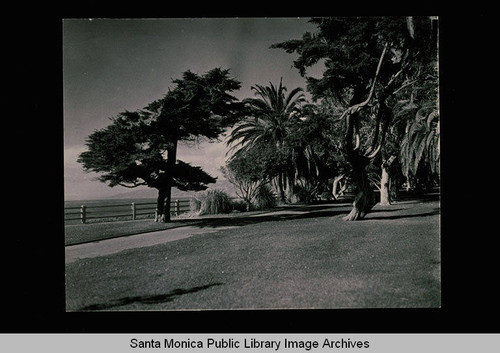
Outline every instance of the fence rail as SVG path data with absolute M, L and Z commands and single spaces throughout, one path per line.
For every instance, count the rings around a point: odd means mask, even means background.
M 64 212 L 64 221 L 79 221 L 82 223 L 86 223 L 90 220 L 95 219 L 99 219 L 125 217 L 134 220 L 139 216 L 149 215 L 154 216 L 156 209 L 156 202 L 142 202 L 136 203 L 132 202 L 132 203 L 100 205 L 83 205 L 79 206 L 65 207 Z M 171 200 L 171 215 L 177 216 L 190 210 L 190 199 Z

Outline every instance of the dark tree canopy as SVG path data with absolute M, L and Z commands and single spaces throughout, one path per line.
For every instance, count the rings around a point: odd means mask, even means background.
M 189 71 L 183 73 L 182 78 L 173 80 L 174 88 L 170 89 L 164 97 L 153 102 L 143 109 L 133 112 L 124 112 L 111 119 L 112 123 L 108 126 L 91 134 L 87 139 L 88 151 L 82 153 L 78 159 L 86 171 L 101 173 L 99 180 L 112 186 L 119 185 L 130 187 L 145 185 L 159 190 L 157 212 L 169 220 L 171 187 L 176 187 L 183 191 L 192 190 L 197 191 L 206 189 L 208 183 L 213 183 L 217 180 L 199 168 L 177 159 L 177 145 L 179 141 L 197 141 L 201 138 L 216 140 L 242 116 L 242 104 L 229 93 L 240 88 L 240 82 L 229 77 L 229 70 L 215 68 L 202 76 Z
M 427 17 L 414 17 L 410 20 L 406 17 L 341 17 L 337 18 L 313 18 L 310 22 L 317 25 L 318 30 L 314 33 L 306 32 L 301 39 L 287 41 L 273 45 L 272 48 L 280 48 L 289 53 L 296 53 L 300 56 L 294 61 L 294 65 L 299 71 L 302 76 L 307 76 L 307 68 L 312 66 L 322 61 L 326 67 L 322 78 L 307 77 L 307 87 L 315 99 L 329 96 L 337 98 L 339 102 L 345 102 L 349 105 L 349 99 L 354 93 L 362 97 L 368 93 L 383 48 L 387 44 L 389 52 L 380 73 L 380 82 L 387 82 L 394 73 L 400 69 L 401 63 L 408 62 L 406 55 L 413 55 L 412 60 L 418 58 L 421 62 L 425 62 L 436 57 L 437 48 L 436 41 L 436 24 Z
M 293 64 L 307 80 L 307 87 L 314 100 L 323 99 L 331 99 L 344 110 L 340 118 L 346 121 L 344 132 L 344 149 L 353 173 L 355 183 L 358 190 L 353 210 L 346 220 L 355 220 L 363 217 L 375 204 L 374 194 L 367 176 L 367 168 L 380 154 L 383 149 L 386 137 L 393 120 L 392 108 L 401 96 L 413 94 L 411 87 L 417 82 L 421 83 L 424 72 L 435 64 L 437 51 L 437 30 L 436 21 L 429 17 L 345 17 L 341 18 L 315 18 L 310 21 L 318 27 L 314 33 L 308 32 L 299 39 L 291 40 L 273 45 L 272 48 L 280 48 L 289 53 L 299 54 Z M 307 68 L 319 63 L 324 64 L 323 76 L 319 78 L 307 77 Z
M 184 72 L 181 79 L 172 80 L 176 87 L 172 89 L 162 98 L 151 103 L 145 108 L 154 119 L 150 128 L 160 131 L 164 141 L 176 140 L 191 141 L 203 137 L 215 141 L 227 128 L 235 123 L 241 118 L 242 104 L 233 96 L 228 93 L 237 90 L 242 86 L 239 81 L 229 78 L 229 71 L 216 68 L 201 76 L 189 71 Z
M 346 162 L 344 153 L 342 147 L 342 140 L 341 127 L 346 124 L 337 118 L 341 115 L 338 110 L 328 104 L 327 100 L 324 100 L 316 105 L 310 104 L 305 106 L 302 113 L 304 118 L 294 126 L 293 132 L 288 139 L 288 145 L 292 146 L 296 152 L 298 159 L 296 169 L 299 175 L 304 175 L 309 178 L 313 177 L 323 181 L 338 175 L 346 173 Z
M 253 182 L 262 181 L 268 182 L 277 175 L 284 167 L 283 163 L 286 163 L 283 152 L 270 145 L 261 143 L 256 145 L 242 153 L 236 153 L 231 157 L 227 163 L 227 167 L 236 178 L 240 180 L 251 181 Z
M 192 166 L 188 163 L 178 160 L 173 174 L 173 179 L 174 181 L 173 186 L 177 187 L 180 191 L 199 191 L 204 190 L 208 187 L 206 185 L 210 183 L 215 183 L 216 179 L 205 172 L 201 167 L 197 166 Z
M 106 127 L 95 131 L 87 137 L 86 143 L 88 150 L 80 154 L 78 162 L 83 164 L 84 170 L 100 173 L 99 180 L 107 183 L 112 187 L 118 185 L 129 187 L 144 185 L 154 187 L 155 174 L 164 168 L 163 150 L 155 148 L 150 144 L 150 138 L 146 133 L 143 125 L 137 123 L 143 121 L 143 116 L 138 112 L 124 112 L 111 119 L 112 123 Z
M 100 173 L 99 180 L 107 183 L 112 187 L 118 185 L 131 188 L 142 185 L 154 188 L 161 188 L 164 181 L 165 173 L 167 169 L 167 162 L 164 156 L 165 151 L 154 144 L 155 136 L 149 135 L 145 125 L 137 124 L 140 120 L 139 113 L 121 113 L 117 118 L 112 119 L 112 124 L 102 129 L 96 131 L 88 137 L 87 142 L 88 151 L 82 153 L 78 158 L 78 162 L 82 163 L 85 170 Z M 173 186 L 185 191 L 190 190 L 198 191 L 206 189 L 206 184 L 213 183 L 217 180 L 201 169 L 179 160 L 176 164 L 173 173 Z M 132 118 L 135 123 L 131 125 L 127 118 Z

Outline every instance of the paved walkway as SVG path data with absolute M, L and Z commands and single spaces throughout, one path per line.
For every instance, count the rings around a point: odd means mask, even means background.
M 226 229 L 235 228 L 231 226 L 212 228 L 200 228 L 193 225 L 184 227 L 126 236 L 70 246 L 65 246 L 65 263 L 71 263 L 80 259 L 87 258 L 110 255 L 124 250 L 136 248 L 147 247 L 169 242 L 186 238 L 196 234 L 217 232 Z
M 87 258 L 110 255 L 124 250 L 136 248 L 147 247 L 187 238 L 196 234 L 211 233 L 217 232 L 226 229 L 234 228 L 238 226 L 222 226 L 215 228 L 192 226 L 184 226 L 171 229 L 157 231 L 101 240 L 87 243 L 65 246 L 65 263 L 71 263 L 80 259 Z M 258 217 L 276 215 L 276 216 L 285 215 L 302 215 L 311 211 L 299 211 L 291 209 L 249 215 L 246 217 Z M 309 207 L 314 208 L 314 206 Z

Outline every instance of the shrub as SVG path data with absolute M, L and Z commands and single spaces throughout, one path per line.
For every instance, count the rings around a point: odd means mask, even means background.
M 241 212 L 246 212 L 247 210 L 247 206 L 246 202 L 240 199 L 237 199 L 232 201 L 232 209 L 234 213 L 234 211 Z
M 316 200 L 317 188 L 312 186 L 309 184 L 302 185 L 298 184 L 295 187 L 295 194 L 299 202 L 307 203 L 311 203 Z
M 259 210 L 261 210 L 271 208 L 276 206 L 276 198 L 272 190 L 269 186 L 270 185 L 262 185 L 264 186 L 260 187 L 256 197 L 255 204 L 255 208 Z
M 200 196 L 200 210 L 199 214 L 202 215 L 218 214 L 225 213 L 229 213 L 233 210 L 232 205 L 231 199 L 228 194 L 223 191 L 214 189 L 210 189 Z
M 200 212 L 201 206 L 201 200 L 197 199 L 193 197 L 193 198 L 190 199 L 190 213 L 196 213 Z

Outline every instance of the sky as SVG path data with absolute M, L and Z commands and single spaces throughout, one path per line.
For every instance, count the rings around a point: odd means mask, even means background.
M 292 39 L 300 39 L 305 31 L 314 31 L 315 27 L 305 18 L 173 18 L 165 19 L 63 19 L 63 78 L 64 184 L 66 200 L 104 198 L 131 191 L 119 186 L 112 188 L 96 180 L 99 174 L 84 172 L 81 164 L 76 162 L 78 155 L 86 149 L 85 140 L 94 131 L 105 127 L 111 123 L 110 118 L 125 110 L 135 111 L 162 97 L 172 85 L 172 80 L 180 78 L 182 73 L 189 70 L 201 75 L 216 67 L 230 70 L 231 76 L 241 82 L 242 88 L 232 94 L 239 99 L 255 96 L 250 87 L 256 84 L 267 85 L 271 82 L 276 85 L 282 77 L 283 84 L 290 90 L 296 87 L 306 88 L 305 80 L 292 65 L 296 56 L 281 49 L 269 49 L 272 44 Z M 204 143 L 195 146 L 179 145 L 178 159 L 201 167 L 211 175 L 222 178 L 219 168 L 224 165 L 227 146 L 223 143 Z M 321 68 L 315 68 L 307 73 L 318 78 L 321 74 Z

